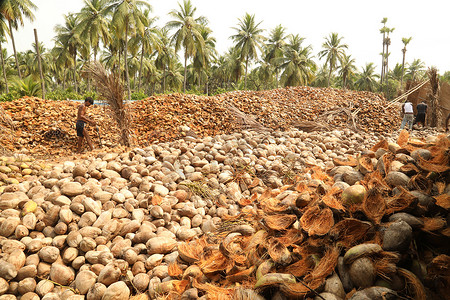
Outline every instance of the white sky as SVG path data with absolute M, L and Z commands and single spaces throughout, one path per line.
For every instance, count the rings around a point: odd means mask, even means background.
M 191 0 L 197 11 L 197 16 L 203 15 L 208 18 L 210 27 L 216 40 L 216 48 L 220 54 L 224 54 L 227 49 L 233 45 L 229 37 L 235 33 L 231 27 L 237 27 L 238 18 L 242 18 L 246 12 L 254 14 L 257 21 L 262 21 L 260 27 L 266 30 L 264 34 L 268 37 L 269 31 L 279 24 L 287 28 L 287 33 L 297 34 L 305 38 L 304 45 L 312 45 L 314 56 L 320 51 L 324 38 L 332 32 L 337 32 L 349 47 L 347 51 L 356 61 L 356 65 L 360 68 L 369 62 L 374 62 L 379 71 L 382 48 L 382 35 L 378 32 L 382 26 L 381 21 L 384 16 L 388 18 L 387 26 L 395 29 L 391 36 L 391 40 L 389 64 L 391 69 L 397 63 L 401 63 L 403 44 L 401 40 L 404 36 L 413 38 L 407 47 L 406 62 L 411 62 L 418 57 L 428 66 L 436 66 L 441 74 L 450 70 L 450 34 L 448 28 L 448 0 L 430 0 L 426 1 L 408 0 L 324 0 L 317 1 L 285 0 L 229 0 L 225 1 L 209 0 Z M 29 23 L 15 32 L 16 45 L 19 51 L 29 50 L 34 39 L 33 28 L 37 29 L 40 41 L 48 48 L 53 47 L 54 28 L 55 24 L 63 24 L 63 14 L 80 11 L 84 4 L 83 0 L 32 0 L 39 8 L 35 13 L 36 19 L 33 23 Z M 169 19 L 167 15 L 170 10 L 178 8 L 178 0 L 146 0 L 153 6 L 153 15 L 160 17 L 156 25 L 163 26 Z M 12 55 L 12 46 L 8 43 L 8 53 Z M 324 63 L 315 58 L 316 63 Z

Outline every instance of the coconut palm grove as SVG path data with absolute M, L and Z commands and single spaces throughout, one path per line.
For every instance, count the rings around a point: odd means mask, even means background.
M 384 93 L 387 99 L 391 99 L 403 90 L 408 80 L 420 81 L 426 70 L 425 64 L 418 58 L 409 64 L 404 64 L 408 45 L 413 37 L 403 37 L 403 62 L 389 62 L 389 51 L 401 51 L 390 47 L 390 33 L 396 29 L 389 28 L 387 17 L 380 21 L 380 38 L 382 42 L 381 64 L 370 62 L 357 67 L 344 37 L 334 31 L 324 37 L 321 49 L 314 49 L 304 43 L 304 37 L 294 32 L 289 32 L 281 24 L 273 28 L 263 28 L 257 16 L 245 12 L 233 27 L 235 33 L 229 37 L 216 37 L 208 25 L 208 16 L 197 15 L 195 4 L 189 0 L 183 1 L 169 13 L 170 20 L 162 27 L 155 26 L 156 16 L 151 13 L 151 6 L 147 1 L 124 0 L 86 0 L 81 11 L 64 16 L 65 22 L 54 27 L 54 47 L 48 49 L 41 43 L 24 52 L 15 51 L 14 33 L 22 27 L 25 19 L 34 20 L 34 11 L 38 9 L 31 0 L 3 0 L 0 8 L 0 45 L 2 73 L 0 84 L 1 99 L 5 101 L 24 96 L 43 96 L 43 87 L 47 99 L 81 99 L 87 95 L 95 97 L 96 93 L 88 76 L 83 76 L 83 68 L 91 62 L 98 61 L 109 71 L 119 72 L 125 86 L 127 99 L 142 99 L 150 95 L 179 92 L 211 95 L 233 90 L 267 90 L 280 87 L 293 86 L 331 87 Z M 225 53 L 218 53 L 215 47 L 216 38 L 227 38 L 233 40 L 233 46 Z M 7 53 L 5 43 L 12 44 L 13 53 Z M 446 72 L 441 77 L 442 81 L 450 80 L 450 73 Z M 38 57 L 41 62 L 43 85 L 41 83 Z M 313 56 L 313 50 L 319 55 Z

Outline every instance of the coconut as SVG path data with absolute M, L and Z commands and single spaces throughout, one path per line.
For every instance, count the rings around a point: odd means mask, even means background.
M 375 280 L 376 276 L 376 270 L 374 265 L 371 259 L 364 257 L 356 259 L 349 267 L 349 272 L 350 278 L 353 284 L 357 287 L 368 287 L 372 286 Z
M 102 298 L 102 300 L 128 300 L 130 295 L 130 291 L 127 285 L 122 281 L 118 281 L 110 285 L 106 290 Z
M 342 196 L 341 196 L 343 204 L 347 206 L 349 206 L 353 204 L 358 204 L 362 203 L 367 193 L 366 189 L 363 185 L 356 184 L 347 188 L 342 192 Z
M 405 251 L 409 246 L 411 242 L 412 238 L 412 229 L 410 225 L 404 221 L 400 220 L 392 224 L 384 231 L 383 238 L 383 249 L 390 251 Z

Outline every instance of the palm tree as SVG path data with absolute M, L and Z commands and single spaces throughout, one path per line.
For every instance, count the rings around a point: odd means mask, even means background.
M 407 74 L 406 74 L 412 81 L 413 83 L 416 79 L 416 77 L 421 75 L 423 76 L 425 65 L 420 59 L 414 59 L 412 63 L 410 65 L 407 71 Z
M 400 86 L 402 86 L 403 82 L 404 71 L 405 61 L 406 47 L 410 42 L 412 38 L 413 37 L 408 37 L 410 38 L 402 38 L 402 41 L 404 45 L 404 48 L 402 50 L 403 55 L 402 64 L 402 68 L 401 81 Z
M 330 84 L 330 80 L 333 69 L 336 67 L 338 61 L 342 62 L 343 57 L 345 54 L 345 49 L 349 48 L 346 44 L 342 44 L 342 37 L 339 37 L 337 33 L 331 33 L 329 37 L 324 39 L 326 40 L 322 45 L 323 50 L 318 53 L 320 59 L 326 57 L 325 64 L 329 63 L 329 68 L 328 81 L 327 86 L 331 85 Z
M 166 89 L 166 72 L 170 69 L 170 65 L 174 62 L 176 55 L 175 50 L 170 45 L 170 41 L 168 28 L 163 28 L 157 31 L 159 43 L 157 54 L 157 56 L 155 60 L 155 64 L 158 69 L 162 69 L 163 73 L 162 76 L 162 92 L 165 93 Z
M 69 14 L 64 16 L 65 20 L 64 26 L 60 25 L 55 26 L 55 30 L 56 34 L 55 40 L 59 42 L 70 55 L 72 59 L 70 64 L 73 68 L 73 74 L 74 86 L 75 92 L 78 92 L 77 81 L 77 67 L 76 65 L 78 48 L 82 46 L 82 43 L 78 34 L 76 34 L 75 30 L 77 22 L 77 16 L 73 14 Z
M 5 60 L 4 60 L 2 44 L 5 40 L 4 38 L 3 38 L 8 31 L 7 25 L 6 24 L 3 19 L 2 15 L 0 15 L 0 54 L 1 62 L 5 84 L 6 93 L 9 93 L 9 89 L 7 79 L 5 65 Z
M 248 65 L 250 60 L 257 59 L 257 49 L 261 50 L 261 46 L 265 38 L 262 35 L 263 30 L 259 28 L 261 22 L 257 23 L 255 21 L 255 16 L 250 14 L 246 13 L 242 19 L 237 19 L 239 20 L 238 27 L 234 27 L 232 28 L 238 32 L 230 38 L 236 41 L 235 48 L 240 49 L 240 59 L 245 62 L 244 90 L 247 85 L 247 81 Z
M 375 67 L 373 63 L 367 63 L 360 74 L 358 74 L 358 78 L 356 82 L 355 83 L 358 89 L 372 92 L 375 91 L 376 87 L 376 78 L 379 77 L 375 72 Z
M 203 51 L 196 53 L 193 60 L 193 69 L 197 72 L 199 81 L 198 82 L 199 87 L 202 83 L 202 78 L 206 79 L 205 80 L 205 90 L 208 95 L 208 70 L 212 61 L 216 58 L 217 52 L 215 48 L 215 42 L 216 42 L 215 38 L 211 36 L 211 29 L 205 26 L 201 26 L 200 32 L 204 41 L 205 46 Z
M 139 77 L 138 90 L 140 90 L 141 86 L 142 70 L 143 66 L 144 54 L 147 53 L 151 53 L 155 51 L 159 50 L 160 45 L 160 41 L 157 35 L 158 30 L 153 24 L 157 18 L 155 17 L 151 18 L 149 15 L 151 10 L 146 10 L 142 13 L 147 20 L 146 24 L 145 29 L 142 35 L 136 36 L 139 38 L 141 46 L 141 51 L 139 71 Z
M 383 18 L 381 22 L 383 25 L 384 26 L 380 29 L 380 33 L 384 34 L 383 35 L 383 37 L 382 44 L 383 42 L 382 58 L 382 65 L 381 63 L 382 68 L 380 78 L 381 83 L 383 80 L 385 64 L 385 54 L 386 36 L 386 31 L 387 29 L 386 24 L 388 19 L 386 17 L 384 18 Z
M 187 67 L 187 60 L 195 55 L 197 51 L 204 52 L 205 44 L 201 32 L 201 24 L 207 22 L 205 17 L 193 18 L 197 8 L 192 6 L 191 0 L 184 0 L 183 5 L 179 3 L 179 11 L 173 9 L 168 15 L 174 19 L 168 22 L 166 26 L 170 29 L 178 29 L 172 37 L 175 44 L 175 52 L 179 52 L 178 51 L 182 45 L 184 49 L 184 75 L 183 92 L 186 91 Z
M 355 74 L 356 68 L 355 64 L 355 60 L 350 56 L 352 55 L 345 55 L 344 53 L 344 55 L 341 62 L 340 69 L 340 74 L 342 78 L 342 85 L 343 89 L 346 89 L 347 85 L 347 79 Z
M 13 33 L 13 28 L 17 30 L 19 23 L 22 27 L 24 24 L 24 20 L 23 15 L 27 18 L 32 21 L 34 20 L 34 16 L 32 10 L 35 10 L 37 8 L 35 4 L 29 0 L 2 0 L 0 3 L 0 13 L 9 24 L 9 33 L 11 38 L 19 79 L 21 79 L 21 74 L 19 69 L 19 65 L 17 55 Z
M 125 40 L 124 50 L 125 73 L 126 79 L 128 99 L 131 99 L 131 93 L 129 77 L 128 62 L 128 39 L 130 30 L 133 37 L 138 32 L 143 36 L 147 20 L 140 9 L 142 7 L 151 10 L 151 6 L 148 2 L 140 0 L 115 0 L 107 7 L 107 12 L 112 11 L 113 13 L 112 20 L 112 24 L 116 29 L 118 34 L 124 33 L 123 39 Z
M 275 70 L 276 87 L 278 88 L 278 77 L 280 66 L 274 62 L 283 56 L 283 49 L 285 45 L 285 41 L 286 37 L 285 33 L 285 29 L 282 25 L 277 25 L 271 32 L 266 45 L 265 57 L 264 60 L 268 63 L 272 65 Z
M 388 71 L 389 73 L 388 63 L 388 59 L 390 54 L 389 51 L 389 46 L 391 43 L 391 41 L 389 35 L 391 33 L 396 29 L 394 28 L 386 28 L 386 32 L 387 34 L 386 39 L 386 43 L 385 62 L 385 69 L 384 74 L 387 75 Z M 389 76 L 384 76 L 386 87 L 386 93 L 387 95 L 388 83 L 388 77 Z
M 291 86 L 306 85 L 312 81 L 314 76 L 314 72 L 316 68 L 316 65 L 311 57 L 311 46 L 303 47 L 301 45 L 304 39 L 297 35 L 290 35 L 288 43 L 284 48 L 284 56 L 278 60 L 281 61 L 280 68 L 284 70 L 280 78 L 285 86 Z
M 78 15 L 79 22 L 76 28 L 76 32 L 80 37 L 81 40 L 89 43 L 93 50 L 94 54 L 94 61 L 96 61 L 96 57 L 99 49 L 99 45 L 100 39 L 104 45 L 108 44 L 111 38 L 109 31 L 108 25 L 109 21 L 107 17 L 107 8 L 108 0 L 84 0 L 85 6 L 83 7 Z

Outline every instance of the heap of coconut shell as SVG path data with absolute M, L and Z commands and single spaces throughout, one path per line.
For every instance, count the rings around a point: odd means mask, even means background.
M 32 174 L 20 175 L 18 182 L 7 182 L 0 190 L 0 300 L 11 299 L 100 299 L 104 300 L 139 299 L 300 299 L 359 299 L 446 298 L 449 286 L 449 232 L 448 225 L 449 193 L 449 141 L 444 135 L 427 141 L 410 139 L 406 131 L 401 132 L 396 144 L 347 131 L 335 131 L 321 134 L 293 131 L 268 134 L 245 132 L 199 139 L 192 137 L 122 153 L 101 153 L 76 162 L 68 161 L 50 167 L 20 157 L 3 160 L 7 166 L 27 161 Z M 374 145 L 372 149 L 365 149 L 364 143 Z M 14 171 L 17 175 L 24 170 L 19 168 Z

